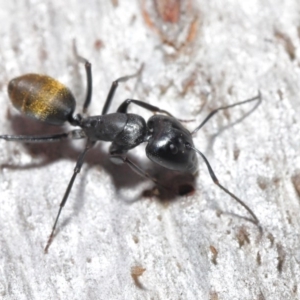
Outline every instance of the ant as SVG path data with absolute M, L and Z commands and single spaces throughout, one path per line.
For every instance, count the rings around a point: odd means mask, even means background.
M 44 123 L 61 126 L 68 121 L 70 125 L 81 128 L 57 134 L 38 136 L 16 135 L 0 135 L 0 139 L 8 141 L 33 142 L 31 143 L 59 141 L 67 139 L 87 139 L 86 145 L 77 160 L 73 173 L 60 204 L 58 212 L 44 251 L 47 253 L 55 235 L 56 227 L 62 210 L 66 203 L 77 175 L 80 171 L 87 153 L 98 141 L 107 141 L 112 143 L 109 149 L 111 161 L 116 164 L 126 164 L 135 172 L 151 180 L 157 185 L 168 189 L 130 160 L 125 153 L 143 143 L 148 143 L 146 147 L 146 155 L 153 162 L 168 169 L 185 173 L 195 174 L 198 168 L 197 155 L 201 156 L 208 169 L 210 175 L 214 183 L 246 209 L 252 217 L 251 221 L 261 229 L 258 219 L 254 213 L 243 201 L 221 185 L 207 159 L 194 145 L 192 135 L 199 131 L 208 120 L 220 110 L 224 110 L 253 101 L 261 101 L 260 93 L 256 97 L 230 105 L 220 107 L 209 113 L 199 126 L 191 132 L 184 128 L 179 120 L 166 111 L 140 100 L 128 99 L 121 104 L 115 113 L 108 113 L 110 106 L 119 83 L 124 82 L 139 75 L 142 71 L 143 65 L 136 74 L 119 78 L 113 82 L 106 99 L 101 115 L 84 117 L 80 114 L 74 115 L 76 101 L 71 91 L 65 86 L 49 76 L 36 74 L 28 74 L 12 79 L 8 85 L 8 94 L 13 105 L 22 113 Z M 83 107 L 83 114 L 85 114 L 91 102 L 92 94 L 92 67 L 90 62 L 76 53 L 77 58 L 85 67 L 87 82 L 86 95 Z M 147 122 L 139 115 L 130 113 L 126 111 L 131 103 L 155 113 Z

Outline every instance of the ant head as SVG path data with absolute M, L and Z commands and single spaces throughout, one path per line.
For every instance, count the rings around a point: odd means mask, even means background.
M 184 128 L 180 122 L 174 118 L 168 116 L 156 115 L 150 118 L 147 124 L 148 132 L 148 144 L 146 148 L 146 153 L 149 159 L 158 164 L 169 169 L 184 172 L 194 173 L 197 169 L 197 154 L 190 148 L 185 145 L 193 145 L 193 142 L 191 134 L 188 130 Z

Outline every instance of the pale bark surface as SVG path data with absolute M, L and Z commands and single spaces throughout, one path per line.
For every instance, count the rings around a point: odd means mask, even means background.
M 182 1 L 179 8 L 176 1 L 74 1 L 0 0 L 0 134 L 34 134 L 60 132 L 59 128 L 50 127 L 21 117 L 9 102 L 5 86 L 11 78 L 27 73 L 43 73 L 56 78 L 72 89 L 78 102 L 76 111 L 80 112 L 85 93 L 85 75 L 83 66 L 78 64 L 72 51 L 72 40 L 75 39 L 79 53 L 93 62 L 94 94 L 89 114 L 100 114 L 111 82 L 118 77 L 134 73 L 144 63 L 142 78 L 119 85 L 111 112 L 126 98 L 140 99 L 158 106 L 183 119 L 196 121 L 185 123 L 192 131 L 212 109 L 254 96 L 261 90 L 263 103 L 241 122 L 228 126 L 243 117 L 254 105 L 247 105 L 216 114 L 195 137 L 195 145 L 206 154 L 221 183 L 245 201 L 258 217 L 264 230 L 261 238 L 255 225 L 246 220 L 248 213 L 213 184 L 205 166 L 199 157 L 199 173 L 195 180 L 195 194 L 165 201 L 143 195 L 143 191 L 153 187 L 152 183 L 137 176 L 128 168 L 112 165 L 107 154 L 108 144 L 98 143 L 87 158 L 60 219 L 58 232 L 46 256 L 43 251 L 60 202 L 75 165 L 76 159 L 84 145 L 81 141 L 29 145 L 13 142 L 0 141 L 0 299 L 250 299 L 298 299 L 300 291 L 300 217 L 300 119 L 300 41 L 300 4 L 298 0 L 276 1 Z M 143 146 L 132 152 L 132 157 L 145 169 L 157 177 L 170 176 L 148 163 Z M 151 114 L 133 106 L 131 110 L 148 118 Z M 157 2 L 169 4 L 171 8 L 167 13 Z

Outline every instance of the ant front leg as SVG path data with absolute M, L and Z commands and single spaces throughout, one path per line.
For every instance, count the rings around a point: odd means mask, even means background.
M 111 154 L 110 159 L 113 163 L 120 165 L 125 163 L 126 164 L 136 173 L 141 176 L 151 180 L 152 181 L 157 185 L 169 191 L 170 189 L 167 187 L 158 182 L 157 179 L 156 179 L 149 174 L 143 170 L 137 165 L 134 163 L 126 156 L 119 155 L 115 154 Z
M 150 111 L 154 113 L 161 113 L 173 118 L 181 122 L 190 122 L 194 120 L 185 120 L 174 117 L 172 114 L 165 110 L 163 110 L 158 107 L 142 101 L 138 100 L 130 99 L 126 99 L 119 107 L 117 111 L 117 112 L 122 113 L 127 113 L 128 106 L 132 103 L 145 109 Z
M 76 163 L 73 174 L 70 180 L 60 205 L 53 227 L 45 248 L 43 252 L 47 253 L 50 246 L 53 240 L 56 227 L 59 218 L 62 210 L 67 201 L 68 198 L 77 175 L 80 171 L 83 164 L 86 153 L 92 148 L 95 143 L 95 142 L 88 141 L 86 146 L 84 150 L 79 156 Z
M 175 117 L 172 115 L 167 111 L 160 109 L 160 108 L 147 103 L 139 100 L 129 99 L 127 99 L 120 105 L 117 111 L 117 112 L 122 113 L 127 113 L 128 106 L 132 103 L 143 108 L 152 112 L 157 113 L 157 112 L 165 114 L 171 117 Z

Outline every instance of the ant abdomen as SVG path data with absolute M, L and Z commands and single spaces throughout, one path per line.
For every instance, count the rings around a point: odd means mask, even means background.
M 75 109 L 76 103 L 73 95 L 69 89 L 58 81 L 46 75 L 32 74 L 27 74 L 13 79 L 9 82 L 8 89 L 8 94 L 13 105 L 22 113 L 37 120 L 45 122 L 54 125 L 61 125 L 66 121 L 70 120 Z

